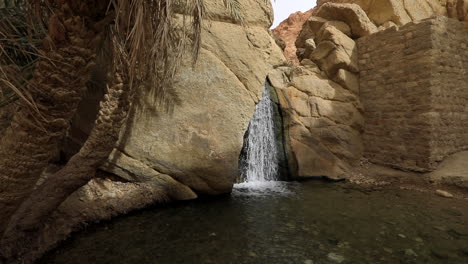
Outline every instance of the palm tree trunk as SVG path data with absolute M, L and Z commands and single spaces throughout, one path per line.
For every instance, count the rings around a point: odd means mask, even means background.
M 24 250 L 28 251 L 27 240 L 37 235 L 45 221 L 60 205 L 68 197 L 74 192 L 94 178 L 97 168 L 106 161 L 114 147 L 119 137 L 120 129 L 127 115 L 129 107 L 129 95 L 128 86 L 124 86 L 123 82 L 118 72 L 113 79 L 114 85 L 108 89 L 108 92 L 102 102 L 96 124 L 86 142 L 77 154 L 73 156 L 70 160 L 61 170 L 50 176 L 39 186 L 32 193 L 19 208 L 13 216 L 8 226 L 0 243 L 0 255 L 7 260 L 12 260 L 25 254 Z
M 44 42 L 41 51 L 41 58 L 37 63 L 33 77 L 29 84 L 30 91 L 35 101 L 35 108 L 23 103 L 16 113 L 11 124 L 0 141 L 0 210 L 2 214 L 0 220 L 0 236 L 4 231 L 10 218 L 20 205 L 31 193 L 41 173 L 53 155 L 59 141 L 65 133 L 81 99 L 90 78 L 90 71 L 94 64 L 97 44 L 101 34 L 88 26 L 94 24 L 91 17 L 83 15 L 83 6 L 77 9 L 80 13 L 71 8 L 70 1 L 56 1 L 58 6 L 56 11 L 49 21 L 49 33 Z M 87 8 L 93 8 L 92 4 Z

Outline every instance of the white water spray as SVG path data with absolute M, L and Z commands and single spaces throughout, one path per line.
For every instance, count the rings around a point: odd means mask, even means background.
M 250 123 L 248 133 L 246 140 L 246 152 L 243 169 L 241 167 L 241 178 L 246 182 L 261 182 L 276 181 L 278 174 L 278 155 L 279 157 L 278 148 L 276 143 L 274 117 L 274 104 L 271 100 L 268 89 L 265 86 L 263 93 L 263 97 L 256 107 L 253 120 Z
M 235 194 L 240 195 L 267 195 L 273 193 L 289 194 L 287 186 L 285 182 L 279 182 L 279 158 L 280 154 L 276 140 L 274 118 L 276 105 L 272 102 L 268 88 L 265 85 L 262 98 L 256 107 L 253 118 L 250 123 L 248 133 L 244 143 L 245 145 L 245 155 L 241 163 L 241 179 L 243 182 L 235 185 Z

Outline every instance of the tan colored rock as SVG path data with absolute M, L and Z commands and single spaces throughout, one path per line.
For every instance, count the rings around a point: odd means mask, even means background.
M 458 0 L 456 4 L 457 16 L 457 18 L 461 21 L 468 21 L 468 0 Z
M 427 18 L 435 16 L 446 15 L 447 11 L 445 7 L 445 1 L 433 0 L 407 0 L 403 1 L 399 0 L 381 0 L 377 1 L 371 0 L 319 0 L 317 4 L 320 6 L 330 2 L 335 3 L 353 3 L 359 5 L 366 13 L 372 22 L 379 26 L 384 24 L 386 22 L 391 21 L 398 25 L 403 25 L 413 21 Z
M 280 67 L 279 67 L 275 70 L 271 71 L 268 75 L 268 79 L 272 85 L 274 87 L 280 89 L 286 89 L 289 82 L 288 74 L 290 73 L 290 67 L 286 66 L 282 66 Z
M 378 27 L 379 31 L 380 31 L 390 28 L 394 27 L 396 28 L 399 26 L 392 21 L 388 21 Z
M 317 35 L 321 28 L 325 25 L 329 25 L 334 26 L 348 36 L 351 36 L 351 28 L 345 23 L 341 21 L 328 21 L 325 19 L 320 17 L 312 16 L 305 23 L 295 43 L 297 48 L 305 48 L 306 43 L 305 42 L 309 39 L 314 39 Z
M 453 198 L 454 196 L 450 193 L 446 191 L 442 190 L 436 190 L 436 194 L 442 197 L 449 198 Z
M 291 139 L 290 143 L 292 151 L 292 156 L 296 158 L 297 164 L 297 172 L 295 172 L 297 178 L 320 177 L 328 177 L 334 179 L 341 179 L 346 177 L 346 169 L 341 167 L 340 166 L 345 167 L 331 152 L 321 145 L 319 141 L 312 138 L 308 139 L 304 137 L 299 140 Z M 303 142 L 310 142 L 309 145 L 302 143 Z M 312 146 L 315 142 L 316 145 Z
M 351 103 L 338 101 L 330 100 L 323 99 L 319 97 L 310 97 L 308 101 L 309 112 L 309 116 L 316 117 L 324 117 L 328 119 L 333 120 L 336 124 L 349 126 L 361 129 L 363 125 L 364 121 L 362 116 L 360 112 Z
M 318 32 L 327 21 L 326 19 L 320 17 L 312 16 L 304 23 L 304 24 L 295 42 L 295 46 L 299 48 L 304 48 L 305 44 L 306 39 L 314 39 L 316 36 Z
M 333 127 L 313 127 L 308 130 L 314 135 L 316 135 L 321 144 L 324 146 L 332 153 L 341 161 L 354 166 L 356 165 L 359 157 L 358 156 L 363 150 L 363 146 L 362 148 L 360 133 L 356 130 L 347 126 L 338 125 Z
M 468 188 L 468 151 L 463 151 L 454 154 L 443 160 L 435 171 L 426 175 L 432 180 L 438 183 L 453 185 L 457 186 L 461 188 Z
M 264 28 L 268 28 L 272 25 L 273 21 L 273 10 L 271 4 L 266 4 L 264 0 L 239 0 L 239 12 L 243 15 L 244 21 L 247 25 L 252 26 L 259 26 Z M 204 2 L 207 14 L 207 18 L 208 17 L 213 21 L 225 22 L 232 23 L 237 23 L 239 22 L 234 20 L 228 8 L 227 9 L 223 1 L 208 0 Z
M 345 178 L 351 167 L 360 159 L 362 151 L 362 143 L 359 135 L 364 122 L 359 105 L 359 99 L 349 91 L 329 80 L 321 73 L 316 71 L 312 66 L 302 66 L 285 69 L 277 69 L 269 76 L 277 76 L 269 79 L 275 79 L 274 83 L 289 82 L 275 85 L 277 90 L 284 121 L 286 140 L 289 145 L 287 153 L 292 175 L 299 178 L 317 176 L 324 176 L 335 179 Z M 289 78 L 279 77 L 285 75 Z
M 339 69 L 345 69 L 351 72 L 358 72 L 358 58 L 356 44 L 353 40 L 334 27 L 332 26 L 324 26 L 318 36 L 317 39 L 319 43 L 316 50 L 311 54 L 310 59 L 316 63 L 322 70 L 326 72 L 329 77 L 333 77 Z
M 353 36 L 352 35 L 352 31 L 349 25 L 341 21 L 327 21 L 325 24 L 325 26 L 333 26 L 349 37 Z
M 280 38 L 274 34 L 272 34 L 273 36 L 273 40 L 274 38 L 275 42 L 281 49 L 283 52 L 286 48 L 286 44 L 283 39 Z
M 434 11 L 429 3 L 425 0 L 406 0 L 404 1 L 403 1 L 405 9 L 412 21 L 422 20 L 423 19 L 431 17 L 435 15 Z
M 334 81 L 341 85 L 343 87 L 358 95 L 359 93 L 359 78 L 357 74 L 355 74 L 343 69 L 339 69 L 337 73 L 334 78 Z
M 436 16 L 446 15 L 447 11 L 444 5 L 442 5 L 440 1 L 436 0 L 411 0 L 409 1 L 404 1 L 404 9 L 408 14 L 412 21 L 416 21 Z
M 367 8 L 363 8 L 366 12 L 371 20 L 378 25 L 382 25 L 386 22 L 391 21 L 399 25 L 403 25 L 412 21 L 411 17 L 410 17 L 404 8 L 403 1 L 395 0 L 383 0 L 378 3 L 369 1 L 370 0 L 365 0 L 360 3 L 361 6 L 365 5 Z
M 305 48 L 310 50 L 311 51 L 315 50 L 316 48 L 316 44 L 314 40 L 315 39 L 309 39 L 307 40 L 306 40 L 305 44 Z
M 314 52 L 317 47 L 315 42 L 314 39 L 310 38 L 305 41 L 304 48 L 298 48 L 297 53 L 298 58 L 301 59 L 305 58 L 309 58 L 312 53 L 313 52 Z
M 299 61 L 296 55 L 296 51 L 297 51 L 295 43 L 297 38 L 303 27 L 303 25 L 312 14 L 313 10 L 311 9 L 305 13 L 299 12 L 294 13 L 290 15 L 287 19 L 279 24 L 276 28 L 272 30 L 273 34 L 284 41 L 286 45 L 284 50 L 284 54 L 288 61 L 291 61 L 293 64 L 298 65 Z M 312 3 L 310 7 L 312 8 Z
M 346 4 L 328 3 L 324 3 L 315 13 L 315 15 L 329 20 L 337 20 L 346 22 L 350 27 L 352 32 L 352 36 L 356 38 L 369 35 L 378 31 L 376 27 L 359 5 L 355 4 Z
M 171 113 L 165 113 L 144 96 L 135 105 L 134 113 L 129 119 L 121 134 L 118 150 L 140 165 L 136 167 L 121 159 L 110 157 L 110 166 L 134 175 L 142 174 L 146 171 L 167 175 L 198 193 L 217 194 L 230 192 L 238 173 L 239 156 L 243 145 L 243 139 L 249 122 L 253 116 L 255 105 L 261 95 L 267 74 L 274 65 L 283 64 L 285 59 L 280 49 L 275 43 L 268 30 L 271 13 L 265 17 L 264 12 L 271 9 L 258 9 L 259 14 L 252 15 L 251 25 L 243 26 L 229 22 L 220 15 L 214 18 L 224 21 L 220 22 L 214 20 L 207 22 L 202 34 L 203 43 L 197 63 L 193 66 L 188 57 L 177 75 L 175 89 L 178 103 Z M 242 0 L 241 5 L 257 7 L 258 1 Z M 212 0 L 207 6 L 218 6 L 219 1 Z
M 356 106 L 359 101 L 358 97 L 334 82 L 329 80 L 321 73 L 312 72 L 308 70 L 304 70 L 303 72 L 297 73 L 292 73 L 293 78 L 292 78 L 290 83 L 293 87 L 308 95 L 306 96 L 319 97 L 328 100 L 342 102 L 348 102 L 353 104 Z

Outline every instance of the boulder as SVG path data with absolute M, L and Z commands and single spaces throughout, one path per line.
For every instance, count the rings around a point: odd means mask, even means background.
M 342 21 L 346 23 L 350 26 L 352 33 L 352 37 L 357 38 L 369 35 L 377 32 L 377 27 L 370 20 L 367 15 L 364 11 L 359 5 L 355 4 L 344 4 L 330 3 L 326 3 L 320 6 L 315 15 L 329 20 L 337 20 Z
M 379 25 L 379 29 L 378 27 L 379 31 L 381 31 L 385 30 L 389 28 L 395 27 L 396 28 L 399 26 L 392 21 L 388 21 L 386 22 L 380 26 Z
M 360 109 L 359 98 L 352 93 L 326 78 L 322 73 L 309 70 L 314 68 L 304 66 L 288 68 L 282 67 L 270 73 L 270 80 L 275 79 L 272 83 L 277 90 L 281 109 L 284 119 L 284 127 L 287 145 L 287 154 L 292 176 L 298 178 L 324 176 L 334 179 L 345 178 L 350 169 L 361 158 L 362 144 L 360 137 L 360 132 L 363 126 L 363 119 Z
M 239 0 L 238 3 L 239 13 L 242 14 L 243 20 L 244 23 L 250 26 L 257 26 L 265 28 L 270 28 L 273 22 L 273 11 L 271 3 L 266 4 L 264 0 Z M 225 1 L 206 0 L 204 3 L 207 15 L 211 21 L 225 22 L 232 23 L 239 23 L 234 17 L 234 16 L 229 8 L 226 8 Z
M 301 50 L 303 50 L 303 53 L 301 54 L 298 53 L 298 58 L 306 58 L 310 57 L 311 54 L 317 47 L 315 42 L 314 39 L 310 38 L 312 39 L 307 39 L 305 43 L 305 47 Z M 302 49 L 297 49 L 300 50 Z
M 299 48 L 304 48 L 305 44 L 306 39 L 313 39 L 315 38 L 317 33 L 320 29 L 327 21 L 328 20 L 319 17 L 313 16 L 311 16 L 304 24 L 295 42 L 295 46 Z
M 359 95 L 359 76 L 356 74 L 343 69 L 339 69 L 333 80 L 339 84 L 343 87 L 349 90 L 354 93 L 354 94 Z
M 352 35 L 352 31 L 349 25 L 341 21 L 327 21 L 325 24 L 325 26 L 333 26 L 349 37 L 353 36 Z
M 334 26 L 345 34 L 351 37 L 351 28 L 345 23 L 341 21 L 328 21 L 325 19 L 318 17 L 312 16 L 304 25 L 304 26 L 296 41 L 296 47 L 303 47 L 307 39 L 314 39 L 317 35 L 321 28 L 325 25 L 329 25 Z
M 365 12 L 371 21 L 380 26 L 386 22 L 391 21 L 398 25 L 403 25 L 410 22 L 435 16 L 446 15 L 447 11 L 445 7 L 445 1 L 435 0 L 408 0 L 404 1 L 398 0 L 381 0 L 377 1 L 371 0 L 319 0 L 317 3 L 318 7 L 327 3 L 351 3 L 359 5 Z
M 468 188 L 468 163 L 466 162 L 468 159 L 468 151 L 463 151 L 451 155 L 442 161 L 436 170 L 432 172 L 427 174 L 430 179 L 438 183 L 453 185 L 457 186 L 461 188 Z
M 319 44 L 312 54 L 310 55 L 310 59 L 313 61 L 331 78 L 336 74 L 339 69 L 345 69 L 351 72 L 358 72 L 358 59 L 356 43 L 350 38 L 333 26 L 325 25 L 320 31 L 316 39 Z
M 249 123 L 253 116 L 255 106 L 261 96 L 267 74 L 275 65 L 284 64 L 285 60 L 281 50 L 275 43 L 268 30 L 272 18 L 271 6 L 261 7 L 260 1 L 248 0 L 240 1 L 242 9 L 249 9 L 246 15 L 248 24 L 240 25 L 226 18 L 226 14 L 220 11 L 219 1 L 207 1 L 208 12 L 214 14 L 212 20 L 206 22 L 202 34 L 202 46 L 197 63 L 193 66 L 189 56 L 185 59 L 175 79 L 176 83 L 174 88 L 177 102 L 172 111 L 166 113 L 151 101 L 147 95 L 143 95 L 134 105 L 131 113 L 122 131 L 117 149 L 121 155 L 112 155 L 104 169 L 126 178 L 130 175 L 148 174 L 148 170 L 154 170 L 154 175 L 167 175 L 198 193 L 209 194 L 217 194 L 230 192 L 238 174 L 239 157 L 243 146 L 243 139 Z
M 296 46 L 295 44 L 299 34 L 303 28 L 303 25 L 312 14 L 313 10 L 312 9 L 306 12 L 297 12 L 292 14 L 284 21 L 279 24 L 276 28 L 272 30 L 273 34 L 284 41 L 286 45 L 284 50 L 284 54 L 287 59 L 294 64 L 298 65 L 299 61 L 296 55 Z

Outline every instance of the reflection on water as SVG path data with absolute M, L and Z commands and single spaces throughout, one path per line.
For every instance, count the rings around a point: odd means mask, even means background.
M 468 202 L 442 198 L 427 194 L 394 190 L 387 190 L 371 192 L 342 183 L 327 184 L 318 182 L 300 183 L 280 183 L 276 186 L 253 187 L 244 185 L 237 185 L 231 196 L 220 197 L 155 207 L 101 224 L 93 225 L 64 243 L 60 248 L 46 256 L 40 263 L 94 264 L 109 263 L 135 264 L 146 263 L 170 264 L 187 263 L 310 263 L 318 264 L 351 263 L 358 264 L 433 263 L 468 264 Z

